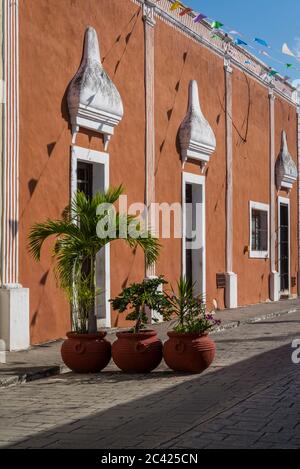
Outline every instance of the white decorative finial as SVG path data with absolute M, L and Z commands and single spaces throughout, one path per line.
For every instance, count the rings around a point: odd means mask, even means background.
M 200 106 L 198 86 L 197 81 L 191 80 L 189 87 L 189 99 L 188 112 L 181 125 L 179 135 L 183 162 L 190 158 L 205 163 L 209 161 L 211 154 L 216 150 L 216 139 L 213 131 L 203 114 Z
M 291 190 L 296 179 L 297 181 L 298 175 L 297 167 L 292 157 L 289 152 L 286 133 L 283 129 L 281 140 L 281 148 L 280 153 L 277 160 L 275 168 L 276 176 L 276 184 L 278 190 L 283 189 Z
M 88 27 L 85 33 L 83 58 L 79 69 L 70 84 L 68 92 L 68 104 L 71 121 L 73 136 L 72 142 L 75 143 L 76 139 L 76 135 L 80 127 L 86 128 L 103 134 L 107 149 L 108 143 L 114 132 L 114 128 L 118 125 L 124 114 L 122 101 L 119 93 L 116 87 L 104 69 L 101 61 L 99 44 L 96 31 L 93 27 Z
M 87 27 L 85 34 L 84 45 L 84 49 L 83 60 L 88 60 L 95 61 L 101 64 L 102 67 L 101 60 L 100 49 L 97 35 L 96 30 L 92 27 Z

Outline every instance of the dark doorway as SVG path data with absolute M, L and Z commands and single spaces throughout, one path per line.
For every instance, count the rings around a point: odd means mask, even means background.
M 93 165 L 89 163 L 83 162 L 78 161 L 77 168 L 77 190 L 84 193 L 89 200 L 93 197 Z M 91 271 L 90 259 L 86 259 L 83 264 L 82 271 L 85 278 L 88 279 L 90 275 Z
M 204 241 L 203 224 L 205 223 L 204 216 L 203 193 L 203 185 L 197 182 L 186 182 L 185 183 L 185 250 L 184 254 L 185 258 L 185 274 L 186 280 L 190 281 L 194 286 L 194 295 L 197 296 L 203 294 L 204 292 L 205 273 L 203 264 L 204 260 Z
M 185 252 L 186 256 L 186 280 L 192 283 L 193 283 L 193 276 L 192 255 L 192 250 L 187 248 Z M 191 204 L 193 203 L 192 188 L 192 184 L 186 184 L 186 204 Z M 186 242 L 192 242 L 192 238 L 189 238 L 186 233 Z M 192 231 L 190 230 L 192 229 L 188 230 L 186 231 Z
M 77 171 L 77 189 L 85 194 L 88 198 L 92 198 L 93 194 L 93 165 L 89 163 L 82 162 L 78 162 Z
M 280 218 L 279 223 L 279 257 L 280 279 L 280 286 L 281 292 L 288 292 L 290 287 L 289 282 L 289 261 L 290 263 L 289 254 L 290 249 L 289 244 L 289 208 L 288 204 L 280 203 L 280 207 L 279 214 Z

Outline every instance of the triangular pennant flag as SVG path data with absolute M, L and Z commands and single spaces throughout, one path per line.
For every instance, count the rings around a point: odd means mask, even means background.
M 257 38 L 258 37 L 254 38 L 254 42 L 256 42 L 263 46 L 268 47 L 269 47 L 267 42 L 263 39 Z
M 222 23 L 218 21 L 213 21 L 211 25 L 212 28 L 215 29 L 220 29 L 223 25 L 224 27 L 223 23 Z
M 282 53 L 289 56 L 296 57 L 296 56 L 289 48 L 287 44 L 288 43 L 284 43 L 282 47 Z
M 247 46 L 248 44 L 246 42 L 239 38 L 238 37 L 235 41 L 235 44 L 238 45 L 243 45 Z
M 182 5 L 179 1 L 175 1 L 171 7 L 170 6 L 170 11 L 172 11 L 176 10 L 182 6 Z
M 270 70 L 272 71 L 269 71 L 268 75 L 270 76 L 274 76 L 278 74 L 279 73 L 275 70 Z
M 259 53 L 267 57 L 271 58 L 269 54 L 267 54 L 269 53 L 263 50 L 260 50 Z
M 204 19 L 208 17 L 207 16 L 201 13 L 199 15 L 198 14 L 194 20 L 195 23 L 199 23 L 200 22 Z
M 293 64 L 287 63 L 286 66 L 288 68 L 292 68 L 295 66 Z
M 185 8 L 185 9 L 181 11 L 179 15 L 182 16 L 183 16 L 193 11 L 191 8 Z

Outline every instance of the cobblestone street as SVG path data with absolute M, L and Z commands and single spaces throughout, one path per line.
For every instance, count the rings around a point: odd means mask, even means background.
M 1 389 L 0 440 L 2 448 L 196 448 L 300 448 L 300 366 L 292 363 L 292 341 L 300 338 L 300 322 L 299 311 L 282 317 L 246 325 L 214 335 L 217 345 L 217 357 L 212 367 L 201 376 L 192 376 L 173 374 L 163 365 L 151 375 L 136 376 L 120 374 L 112 365 L 99 376 L 80 376 L 70 373 L 25 384 Z

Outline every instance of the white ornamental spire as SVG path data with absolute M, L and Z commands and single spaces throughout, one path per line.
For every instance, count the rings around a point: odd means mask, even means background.
M 73 132 L 73 143 L 80 127 L 86 128 L 103 134 L 107 146 L 110 139 L 114 132 L 114 128 L 118 125 L 122 118 L 124 112 L 121 97 L 116 87 L 104 69 L 101 62 L 100 49 L 96 31 L 93 27 L 88 27 L 85 33 L 83 58 L 79 69 L 70 84 L 68 92 L 68 104 Z

